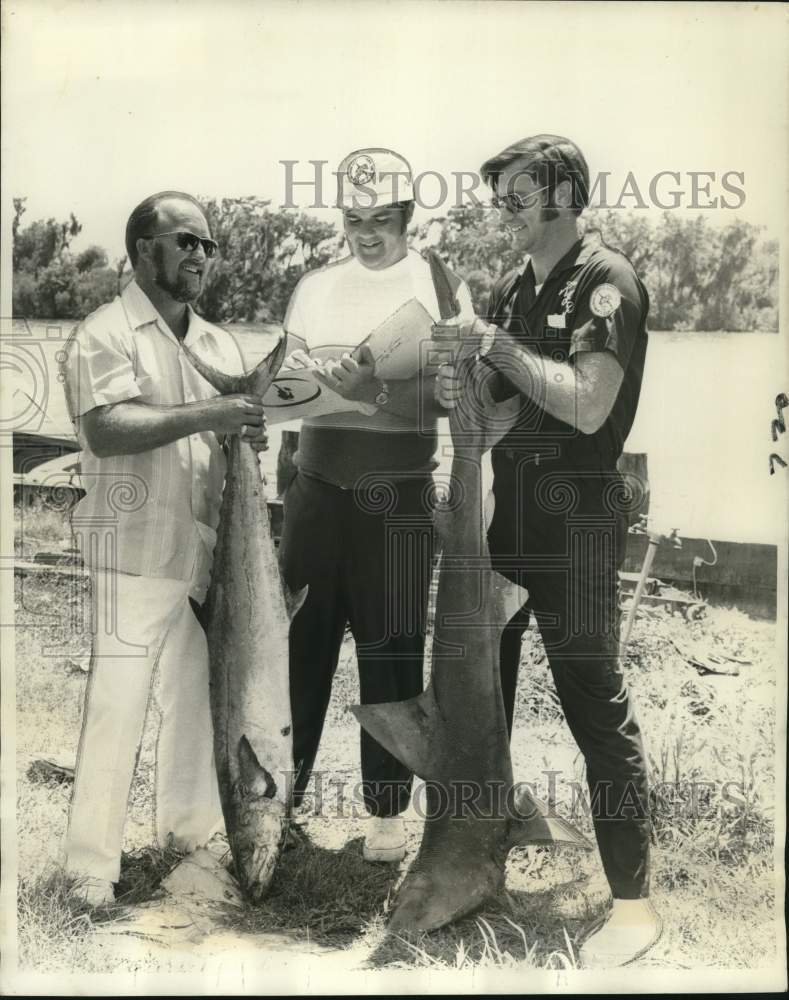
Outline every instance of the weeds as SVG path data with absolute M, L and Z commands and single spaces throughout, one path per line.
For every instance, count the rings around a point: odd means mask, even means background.
M 653 896 L 667 923 L 664 946 L 649 954 L 647 964 L 693 968 L 725 962 L 739 968 L 757 968 L 772 956 L 775 937 L 774 800 L 773 750 L 775 737 L 774 627 L 729 610 L 709 609 L 707 621 L 687 623 L 664 613 L 637 621 L 625 669 L 649 751 L 654 839 Z M 386 935 L 385 922 L 401 870 L 363 862 L 351 821 L 308 815 L 304 824 L 310 840 L 283 855 L 267 900 L 237 912 L 228 928 L 245 936 L 274 931 L 335 948 L 365 948 L 371 967 L 465 969 L 485 966 L 574 969 L 582 937 L 608 906 L 608 886 L 600 884 L 598 855 L 533 847 L 512 851 L 506 868 L 512 906 L 504 912 L 492 908 L 428 935 L 407 938 Z M 32 756 L 73 757 L 76 748 L 85 675 L 68 669 L 67 652 L 77 633 L 73 611 L 85 597 L 71 581 L 17 580 L 17 699 L 19 892 L 18 911 L 20 960 L 28 969 L 108 971 L 115 961 L 98 942 L 97 925 L 115 919 L 116 908 L 91 912 L 69 900 L 69 881 L 53 871 L 54 849 L 65 827 L 70 786 L 58 783 L 34 784 L 25 776 Z M 580 783 L 584 766 L 565 724 L 537 633 L 530 629 L 525 640 L 512 747 L 516 778 L 531 781 L 550 768 Z M 126 845 L 117 896 L 120 909 L 151 900 L 180 855 L 150 848 L 152 777 L 151 729 L 158 720 L 150 719 L 131 796 Z M 344 707 L 359 697 L 352 643 L 343 648 L 317 767 L 355 782 L 358 777 L 358 727 Z M 710 643 L 714 634 L 745 660 L 740 677 L 702 677 L 675 654 L 669 639 L 675 629 L 687 640 Z M 47 548 L 59 549 L 56 515 L 42 510 L 42 526 L 33 523 L 30 510 L 24 512 L 24 539 L 40 538 Z M 558 811 L 569 817 L 573 805 L 561 780 L 557 787 Z M 421 831 L 415 822 L 408 846 L 412 858 Z M 592 822 L 581 812 L 574 820 L 589 834 Z M 331 849 L 320 843 L 325 831 Z M 60 540 L 68 542 L 61 522 Z
M 54 490 L 35 494 L 23 503 L 14 503 L 14 530 L 15 556 L 19 559 L 31 559 L 40 550 L 45 549 L 58 552 L 71 544 L 72 535 L 68 518 L 65 516 L 73 503 L 75 494 Z
M 359 841 L 352 842 L 339 851 L 328 850 L 312 844 L 305 838 L 297 849 L 285 853 L 279 863 L 268 896 L 259 906 L 247 907 L 233 925 L 238 930 L 257 932 L 287 929 L 321 943 L 339 946 L 348 943 L 361 933 L 369 921 L 383 911 L 399 872 L 396 866 L 369 864 L 362 859 Z
M 107 916 L 108 908 L 93 911 L 86 903 L 77 901 L 71 894 L 76 881 L 61 871 L 52 871 L 34 879 L 20 878 L 17 895 L 18 937 L 18 954 L 20 967 L 43 972 L 83 967 L 86 956 L 90 956 L 91 950 L 88 946 L 97 922 Z

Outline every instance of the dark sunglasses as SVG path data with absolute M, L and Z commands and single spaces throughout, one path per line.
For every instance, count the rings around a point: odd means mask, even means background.
M 501 196 L 494 194 L 491 198 L 491 204 L 493 208 L 499 209 L 503 206 L 514 214 L 537 205 L 539 200 L 536 196 L 551 186 L 546 185 L 526 195 L 521 195 L 513 193 Z
M 195 251 L 201 244 L 207 258 L 213 258 L 216 254 L 218 250 L 218 243 L 212 239 L 200 237 L 188 231 L 171 231 L 142 237 L 148 239 L 154 239 L 166 236 L 175 236 L 178 249 L 191 252 Z

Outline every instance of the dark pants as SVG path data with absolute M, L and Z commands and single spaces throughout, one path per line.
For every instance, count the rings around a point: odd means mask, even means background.
M 381 480 L 380 485 L 364 491 L 344 490 L 298 473 L 286 492 L 280 558 L 284 579 L 293 591 L 310 586 L 306 601 L 292 622 L 290 637 L 290 677 L 294 740 L 294 764 L 299 771 L 295 786 L 294 803 L 300 803 L 316 757 L 346 624 L 350 625 L 356 643 L 361 704 L 407 700 L 422 692 L 423 649 L 433 547 L 430 474 L 399 481 Z M 389 816 L 400 814 L 409 804 L 412 773 L 362 729 L 361 756 L 364 801 L 372 815 Z
M 533 613 L 543 640 L 558 695 L 570 729 L 585 758 L 592 813 L 601 859 L 615 898 L 639 898 L 649 894 L 649 837 L 647 769 L 641 736 L 620 666 L 619 651 L 618 569 L 624 558 L 627 533 L 619 473 L 561 472 L 546 466 L 520 465 L 501 456 L 494 459 L 496 509 L 488 537 L 494 568 L 529 591 L 528 601 L 506 626 L 501 639 L 501 681 L 507 719 L 511 733 L 522 636 Z

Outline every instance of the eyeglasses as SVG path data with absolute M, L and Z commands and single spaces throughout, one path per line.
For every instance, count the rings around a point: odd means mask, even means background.
M 169 231 L 164 233 L 149 235 L 142 238 L 148 239 L 154 239 L 166 236 L 175 236 L 177 248 L 183 251 L 193 252 L 201 244 L 207 258 L 213 258 L 216 254 L 218 250 L 218 243 L 212 239 L 208 238 L 200 237 L 188 231 Z
M 494 194 L 491 198 L 491 206 L 499 211 L 503 206 L 514 214 L 537 205 L 539 200 L 536 196 L 551 186 L 546 185 L 526 195 L 521 195 L 513 193 L 501 196 Z

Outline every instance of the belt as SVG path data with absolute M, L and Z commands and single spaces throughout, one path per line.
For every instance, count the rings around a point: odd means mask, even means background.
M 602 476 L 606 476 L 619 473 L 615 466 L 609 467 L 602 466 L 597 455 L 589 456 L 589 461 L 585 462 L 574 455 L 572 461 L 567 461 L 561 454 L 559 446 L 555 445 L 545 445 L 519 449 L 509 448 L 498 449 L 494 456 L 494 469 L 497 462 L 504 460 L 513 466 L 517 465 L 532 464 L 552 472 L 561 472 L 570 475 L 574 473 L 596 473 Z
M 410 472 L 406 471 L 399 473 L 369 473 L 359 478 L 356 483 L 350 486 L 341 485 L 322 478 L 312 473 L 299 469 L 296 474 L 330 489 L 344 494 L 361 493 L 367 493 L 379 489 L 382 483 L 391 484 L 399 487 L 416 483 L 422 486 L 433 479 L 431 470 Z

